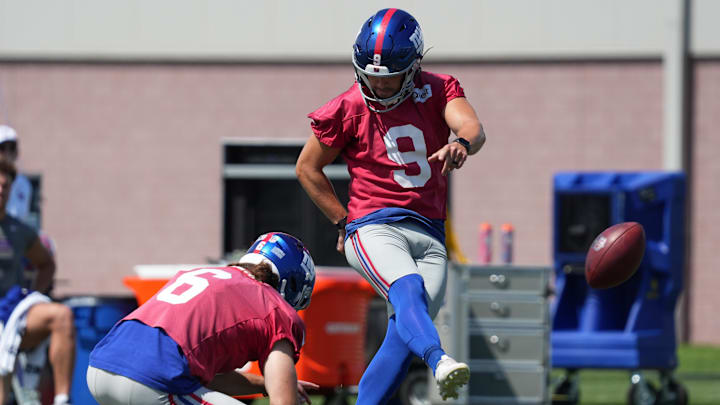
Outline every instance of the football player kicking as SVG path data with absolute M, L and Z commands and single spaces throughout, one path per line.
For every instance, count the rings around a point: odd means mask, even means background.
M 179 272 L 153 297 L 115 325 L 90 354 L 87 381 L 91 394 L 102 405 L 126 405 L 155 404 L 174 405 L 207 404 L 217 405 L 242 404 L 234 396 L 262 393 L 268 394 L 270 404 L 296 404 L 310 401 L 305 389 L 317 389 L 316 384 L 298 380 L 294 366 L 304 341 L 305 327 L 296 311 L 308 307 L 315 280 L 315 270 L 311 256 L 300 241 L 290 235 L 282 233 L 269 233 L 259 237 L 239 262 L 223 267 L 209 267 Z M 259 361 L 263 376 L 239 371 L 248 361 Z
M 337 250 L 344 253 L 350 265 L 370 282 L 378 293 L 390 303 L 388 327 L 384 341 L 360 380 L 357 404 L 385 404 L 406 376 L 413 355 L 421 357 L 433 371 L 442 397 L 457 397 L 459 388 L 468 382 L 470 373 L 467 364 L 457 362 L 445 354 L 432 321 L 443 302 L 447 275 L 447 253 L 444 245 L 447 190 L 447 173 L 462 167 L 468 156 L 477 153 L 486 141 L 483 128 L 457 80 L 451 76 L 421 71 L 420 62 L 423 56 L 423 35 L 418 22 L 406 11 L 391 8 L 378 11 L 362 24 L 353 48 L 353 58 L 357 84 L 309 115 L 312 132 L 297 161 L 296 172 L 299 180 L 311 199 L 338 228 Z M 346 160 L 351 178 L 347 211 L 339 200 L 322 168 L 335 160 L 339 154 Z M 450 142 L 450 131 L 458 136 Z

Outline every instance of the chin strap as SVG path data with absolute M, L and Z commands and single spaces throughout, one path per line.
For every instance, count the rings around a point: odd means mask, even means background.
M 383 113 L 391 111 L 396 108 L 409 98 L 413 91 L 411 89 L 406 96 L 402 98 L 398 98 L 394 103 L 389 104 L 389 107 L 377 101 L 372 101 L 365 97 L 363 92 L 363 99 L 365 103 L 369 110 L 376 113 Z M 378 109 L 374 107 L 371 103 L 377 103 L 382 105 L 388 108 L 382 109 Z M 364 91 L 361 83 L 358 82 L 359 91 L 362 92 Z

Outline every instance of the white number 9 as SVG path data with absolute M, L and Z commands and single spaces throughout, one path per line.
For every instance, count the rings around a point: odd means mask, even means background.
M 410 163 L 415 163 L 419 166 L 420 172 L 416 175 L 408 175 L 405 170 L 393 170 L 393 179 L 400 185 L 405 188 L 423 187 L 432 175 L 431 168 L 427 160 L 427 149 L 424 137 L 422 131 L 412 125 L 408 124 L 403 126 L 395 127 L 390 128 L 384 136 L 384 142 L 387 150 L 388 158 L 399 165 L 407 165 Z M 402 152 L 399 151 L 397 140 L 401 138 L 409 138 L 412 142 L 413 150 Z

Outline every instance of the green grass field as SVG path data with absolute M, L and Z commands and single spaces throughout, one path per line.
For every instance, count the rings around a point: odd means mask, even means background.
M 720 405 L 720 346 L 695 346 L 681 345 L 678 350 L 679 366 L 675 374 L 679 382 L 686 387 L 689 394 L 689 404 L 696 405 Z M 626 404 L 626 397 L 630 384 L 628 371 L 619 371 L 584 370 L 580 371 L 580 405 L 617 405 Z M 658 372 L 648 371 L 646 375 L 658 388 Z
M 687 390 L 689 394 L 689 405 L 720 405 L 720 346 L 697 346 L 681 345 L 678 350 L 679 366 L 675 374 L 678 380 Z M 620 370 L 581 370 L 579 374 L 580 382 L 580 405 L 624 405 L 630 384 L 628 371 Z M 658 373 L 654 371 L 648 371 L 644 374 L 657 388 L 658 384 Z M 324 397 L 317 396 L 312 398 L 313 405 L 324 405 Z M 268 403 L 266 399 L 261 399 L 253 402 L 253 404 L 264 405 Z M 556 377 L 562 375 L 562 370 L 554 370 L 552 375 Z M 353 403 L 355 399 L 351 398 L 349 402 Z

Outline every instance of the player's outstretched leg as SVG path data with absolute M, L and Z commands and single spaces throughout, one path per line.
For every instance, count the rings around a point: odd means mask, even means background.
M 441 347 L 440 339 L 436 329 L 428 313 L 428 309 L 425 289 L 422 277 L 417 274 L 410 274 L 395 281 L 390 287 L 388 297 L 393 306 L 397 320 L 397 329 L 400 336 L 414 354 L 422 359 L 434 370 L 441 357 L 445 353 Z
M 408 369 L 413 356 L 397 332 L 394 314 L 388 321 L 388 327 L 384 341 L 362 376 L 359 386 L 357 405 L 374 405 L 387 403 L 407 375 Z
M 426 293 L 422 277 L 416 274 L 411 274 L 396 280 L 392 285 L 389 291 L 389 299 L 396 313 L 398 333 L 412 353 L 423 359 L 432 369 L 436 378 L 441 396 L 445 399 L 449 397 L 458 398 L 458 389 L 469 382 L 469 367 L 464 363 L 460 363 L 445 354 L 441 346 L 440 338 L 428 312 Z

